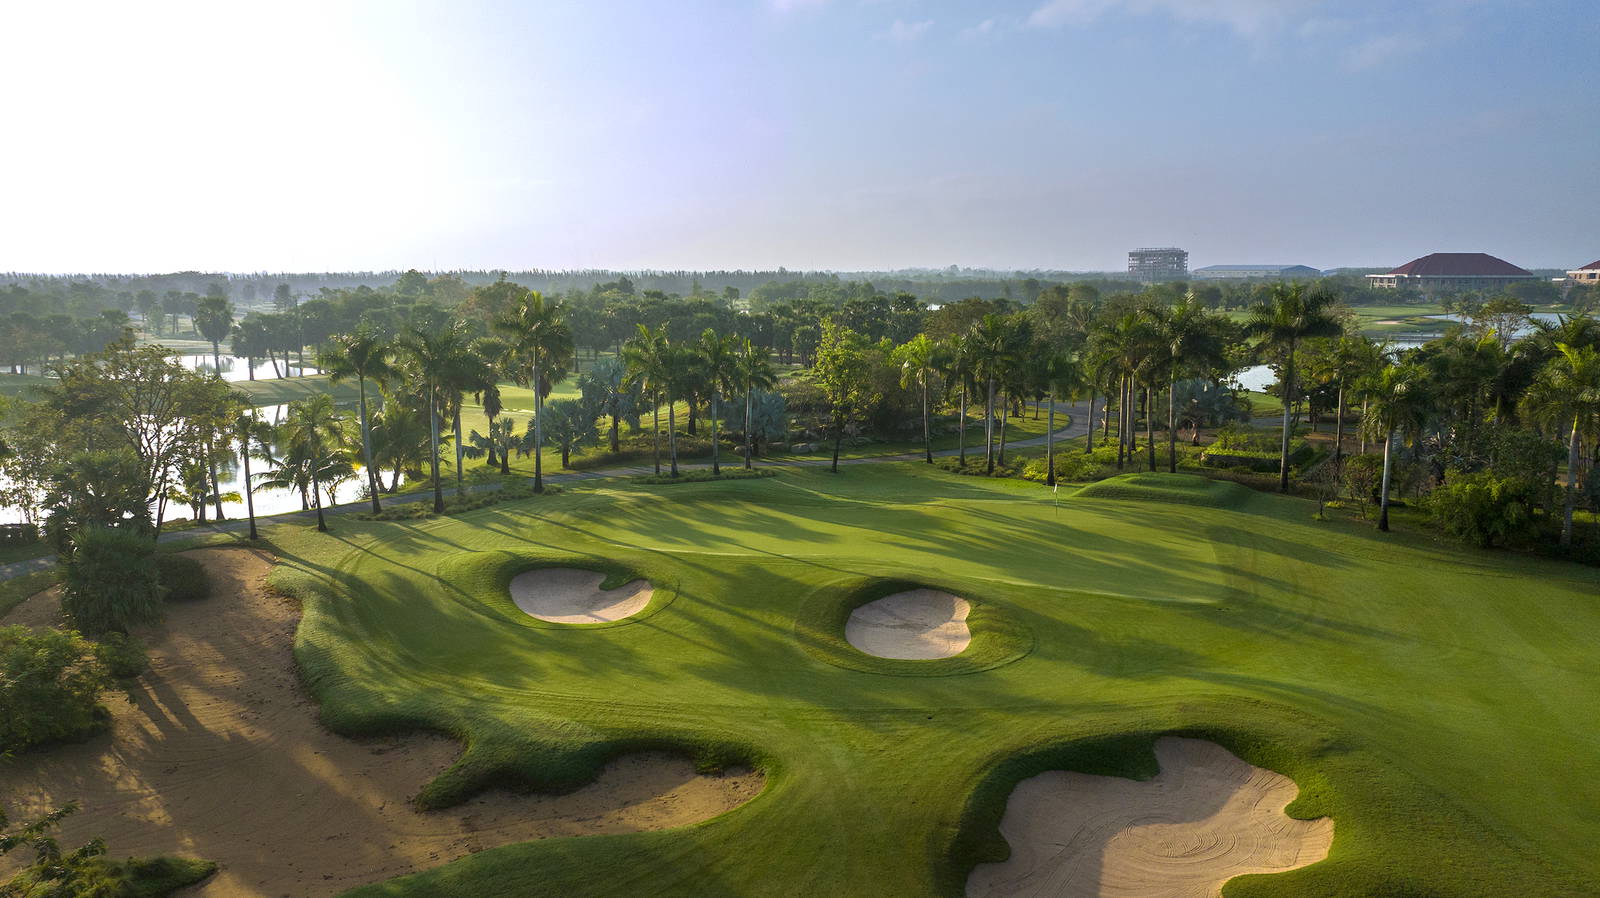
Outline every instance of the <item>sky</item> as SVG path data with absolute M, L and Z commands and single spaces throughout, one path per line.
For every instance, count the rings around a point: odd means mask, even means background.
M 1133 247 L 1179 245 L 1193 264 L 1395 265 L 1432 251 L 1486 251 L 1527 267 L 1571 268 L 1600 258 L 1600 23 L 1594 0 L 998 0 L 727 0 L 723 2 L 207 2 L 0 4 L 0 271 L 69 272 L 424 270 L 523 268 L 874 270 L 955 265 L 1025 270 L 1120 270 Z

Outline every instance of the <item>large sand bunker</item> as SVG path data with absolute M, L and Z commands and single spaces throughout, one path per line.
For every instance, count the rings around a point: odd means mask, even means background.
M 606 575 L 595 571 L 565 568 L 547 568 L 527 571 L 517 575 L 510 581 L 510 593 L 517 606 L 531 616 L 545 621 L 576 624 L 613 622 L 638 614 L 649 604 L 654 591 L 648 582 L 639 578 L 613 590 L 601 590 Z
M 0 802 L 17 820 L 77 798 L 83 809 L 62 822 L 63 845 L 74 846 L 103 835 L 115 856 L 178 854 L 218 861 L 220 872 L 185 896 L 256 898 L 335 895 L 356 886 L 426 869 L 484 849 L 539 838 L 663 829 L 698 822 L 734 808 L 761 792 L 759 773 L 697 776 L 689 760 L 663 755 L 630 755 L 607 766 L 595 782 L 570 794 L 524 796 L 494 791 L 442 812 L 418 813 L 408 801 L 428 779 L 446 769 L 462 751 L 455 741 L 429 736 L 354 741 L 337 736 L 318 724 L 316 704 L 300 687 L 291 653 L 299 603 L 261 589 L 272 560 L 263 553 L 241 549 L 209 549 L 192 553 L 206 565 L 215 586 L 213 599 L 167 606 L 165 623 L 140 634 L 149 646 L 152 668 L 135 683 L 136 703 L 110 692 L 103 699 L 113 718 L 110 730 L 82 744 L 59 746 L 0 763 Z M 53 624 L 60 616 L 55 592 L 33 597 L 0 623 Z M 19 850 L 9 861 L 12 866 L 32 856 Z M 0 861 L 0 883 L 11 867 Z
M 889 659 L 920 660 L 948 658 L 960 653 L 968 646 L 971 636 L 966 620 L 971 607 L 966 600 L 941 591 L 922 588 L 889 595 L 856 608 L 848 619 L 845 632 L 846 640 L 862 652 Z
M 970 898 L 1201 898 L 1218 895 L 1226 880 L 1247 873 L 1275 873 L 1308 865 L 1326 857 L 1334 834 L 1331 819 L 1295 820 L 1282 813 L 1299 791 L 1292 780 L 1244 762 L 1213 742 L 1167 737 L 1155 743 L 1160 774 L 1146 782 L 1060 771 L 1047 772 L 1020 782 L 1010 798 L 999 829 L 1013 850 L 1005 863 L 979 865 L 968 878 L 966 894 Z

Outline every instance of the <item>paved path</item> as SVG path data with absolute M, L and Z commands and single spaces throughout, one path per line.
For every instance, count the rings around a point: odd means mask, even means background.
M 588 471 L 559 472 L 544 475 L 545 483 L 557 484 L 655 474 L 653 463 Z M 212 533 L 237 533 L 248 531 L 248 519 L 239 518 L 161 533 L 159 542 L 172 542 Z M 1068 424 L 1054 432 L 1057 443 L 1087 434 L 1087 405 L 1056 404 L 1057 416 L 1067 416 Z M 53 555 L 0 565 L 0 581 L 51 567 L 57 562 Z M 839 459 L 841 467 L 890 462 L 919 461 L 925 458 L 923 451 L 908 453 Z M 804 457 L 761 462 L 761 468 L 810 468 L 831 466 L 831 446 L 830 454 L 822 457 Z M 385 506 L 432 500 L 431 489 L 383 496 Z M 256 518 L 259 524 L 315 520 L 315 511 L 298 511 Z M 371 507 L 367 500 L 326 507 L 323 514 L 333 516 L 366 511 Z M 1007 449 L 1044 446 L 1046 436 L 1007 442 Z M 711 468 L 710 462 L 679 463 L 680 472 Z M 477 484 L 467 488 L 473 493 L 501 489 L 500 484 Z M 970 437 L 976 444 L 976 455 L 982 456 L 982 430 L 979 426 Z M 731 452 L 724 467 L 731 469 L 742 465 L 742 456 Z M 935 457 L 953 457 L 959 454 L 958 448 L 934 451 Z M 974 454 L 974 446 L 969 442 L 968 454 Z

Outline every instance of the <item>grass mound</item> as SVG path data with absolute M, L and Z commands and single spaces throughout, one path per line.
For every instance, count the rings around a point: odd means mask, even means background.
M 1082 487 L 1074 494 L 1080 498 L 1136 500 L 1188 504 L 1209 507 L 1234 507 L 1246 502 L 1251 492 L 1240 484 L 1210 479 L 1196 475 L 1140 472 L 1120 475 Z

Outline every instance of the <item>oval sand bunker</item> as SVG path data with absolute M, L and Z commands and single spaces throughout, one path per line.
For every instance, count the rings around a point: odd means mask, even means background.
M 1248 764 L 1212 742 L 1166 737 L 1155 744 L 1160 773 L 1147 782 L 1053 770 L 1020 782 L 1010 797 L 999 828 L 1013 850 L 1006 863 L 978 865 L 967 879 L 967 898 L 1102 898 L 1206 898 L 1217 895 L 1227 880 L 1242 874 L 1280 872 L 1308 865 L 1327 857 L 1334 828 L 1331 819 L 1295 820 L 1282 813 L 1299 791 L 1291 779 Z
M 640 613 L 650 602 L 654 591 L 648 581 L 639 578 L 613 590 L 601 590 L 605 575 L 597 571 L 563 568 L 529 570 L 513 577 L 509 587 L 511 597 L 519 609 L 531 616 L 549 622 L 580 624 L 613 622 Z
M 970 631 L 965 622 L 971 607 L 966 600 L 941 591 L 923 588 L 889 595 L 856 608 L 849 617 L 845 632 L 847 641 L 862 652 L 884 658 L 906 660 L 922 660 L 948 658 L 961 653 L 970 643 Z

